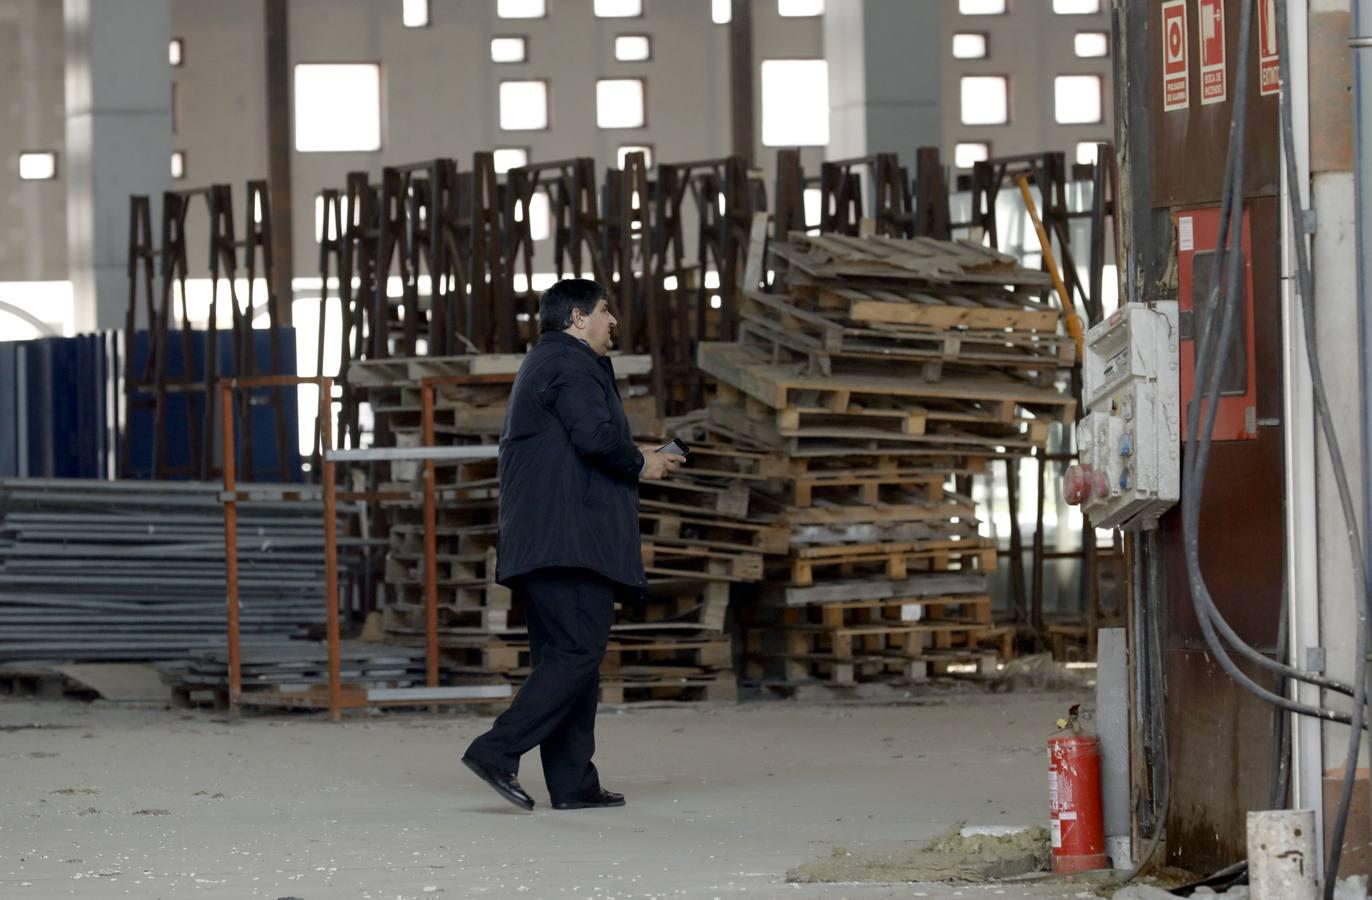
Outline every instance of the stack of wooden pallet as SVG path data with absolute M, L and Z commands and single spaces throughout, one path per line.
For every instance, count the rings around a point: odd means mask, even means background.
M 375 441 L 382 446 L 413 447 L 423 445 L 422 392 L 425 379 L 463 379 L 464 383 L 434 385 L 434 444 L 493 444 L 498 438 L 506 400 L 520 357 L 515 355 L 473 355 L 469 356 L 400 358 L 353 362 L 348 369 L 348 384 L 366 398 L 375 422 Z M 509 591 L 495 583 L 496 489 L 494 460 L 436 463 L 439 621 L 443 642 L 460 641 L 465 657 L 469 647 L 500 642 L 496 636 L 510 626 L 511 602 Z M 394 644 L 424 644 L 424 520 L 421 494 L 423 463 L 407 460 L 377 463 L 374 483 L 384 499 L 376 503 L 374 523 L 390 537 L 384 564 L 386 601 L 382 609 L 386 639 Z
M 772 566 L 748 618 L 747 645 L 751 675 L 788 682 L 816 679 L 839 684 L 878 678 L 912 678 L 952 666 L 984 668 L 993 662 L 992 647 L 1008 653 L 1009 633 L 992 626 L 987 577 L 996 561 L 995 543 L 982 538 L 969 484 L 990 459 L 1027 454 L 1046 445 L 1053 422 L 1071 423 L 1075 402 L 1054 386 L 1059 370 L 1073 361 L 1073 345 L 1056 331 L 1060 315 L 1038 299 L 1047 275 L 1018 268 L 1013 259 L 976 245 L 957 242 L 793 235 L 792 242 L 771 248 L 784 269 L 783 289 L 749 294 L 737 343 L 702 343 L 697 364 L 720 383 L 708 412 L 707 434 L 773 454 L 767 479 L 753 483 L 752 503 L 786 525 L 790 555 Z
M 640 484 L 641 550 L 650 588 L 644 602 L 624 605 L 612 630 L 622 658 L 615 673 L 603 675 L 609 684 L 617 684 L 624 699 L 734 699 L 737 691 L 732 640 L 726 629 L 726 615 L 732 594 L 742 585 L 752 585 L 764 579 L 766 559 L 784 558 L 789 549 L 789 530 L 771 514 L 754 507 L 748 481 L 764 454 L 712 447 L 691 439 L 689 464 L 665 480 Z M 631 667 L 623 653 L 631 647 L 642 662 Z
M 763 553 L 786 553 L 787 529 L 749 520 L 747 488 L 721 484 L 712 475 L 683 474 L 668 481 L 644 485 L 642 508 L 642 550 L 650 584 L 646 599 L 620 607 L 602 674 L 602 697 L 607 703 L 649 699 L 729 699 L 736 696 L 732 646 L 724 625 L 732 585 L 763 578 Z M 521 683 L 531 666 L 523 610 L 509 590 L 495 583 L 498 486 L 495 460 L 437 465 L 437 523 L 440 645 L 445 678 L 469 681 L 486 676 Z M 350 384 L 366 393 L 384 440 L 401 447 L 423 444 L 420 386 L 425 378 L 434 379 L 435 444 L 498 442 L 510 388 L 523 356 L 486 354 L 460 357 L 400 359 L 355 363 L 349 369 Z M 422 506 L 414 492 L 422 475 L 422 463 L 392 463 L 379 488 L 393 498 L 379 504 L 391 540 L 384 567 L 389 598 L 382 615 L 386 641 L 416 647 L 424 644 L 424 529 Z M 626 408 L 636 435 L 660 435 L 664 429 L 642 384 L 651 364 L 647 356 L 618 357 L 614 360 Z

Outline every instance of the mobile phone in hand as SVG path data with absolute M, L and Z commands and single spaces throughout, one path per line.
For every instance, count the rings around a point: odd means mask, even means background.
M 663 446 L 658 448 L 656 452 L 685 456 L 689 453 L 689 448 L 683 440 L 679 438 L 674 438 Z

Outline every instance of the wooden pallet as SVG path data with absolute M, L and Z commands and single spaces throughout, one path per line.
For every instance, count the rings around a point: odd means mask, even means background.
M 1051 384 L 1060 368 L 1070 366 L 1076 357 L 1073 343 L 1053 331 L 1023 331 L 880 321 L 846 323 L 836 311 L 813 312 L 798 307 L 788 295 L 751 292 L 743 310 L 738 342 L 760 351 L 774 362 L 802 361 L 808 374 L 827 376 L 862 369 L 872 363 L 897 364 L 917 370 L 926 381 L 941 380 L 945 370 L 997 369 L 1018 371 L 1033 384 Z
M 440 633 L 457 634 L 491 634 L 507 632 L 522 621 L 522 613 L 518 619 L 512 620 L 512 605 L 506 592 L 506 605 L 472 606 L 440 605 L 438 612 L 438 627 Z M 388 636 L 395 635 L 423 636 L 426 632 L 426 608 L 422 603 L 403 598 L 397 602 L 389 605 L 382 610 L 383 629 Z
M 367 388 L 412 387 L 429 377 L 499 375 L 514 376 L 525 358 L 525 354 L 480 353 L 442 357 L 431 356 L 352 361 L 348 368 L 348 380 L 350 384 Z M 613 359 L 616 376 L 620 379 L 645 376 L 651 372 L 652 358 L 647 355 L 627 355 L 613 354 Z
M 998 552 L 993 542 L 950 542 L 923 547 L 909 543 L 885 543 L 847 546 L 799 548 L 786 562 L 790 586 L 803 587 L 815 584 L 817 570 L 825 581 L 835 577 L 847 579 L 877 576 L 895 580 L 904 580 L 917 573 L 978 570 L 984 572 L 994 571 Z
M 787 625 L 779 629 L 748 632 L 746 658 L 750 677 L 766 677 L 779 669 L 786 680 L 825 680 L 842 684 L 895 678 L 918 680 L 932 674 L 930 666 L 936 660 L 946 667 L 959 655 L 983 656 L 985 643 L 1002 643 L 998 632 L 979 623 L 939 622 L 901 623 L 876 622 L 835 628 L 809 624 Z
M 641 600 L 619 606 L 611 634 L 649 634 L 668 633 L 685 634 L 719 633 L 724 630 L 730 601 L 731 582 L 724 580 L 704 580 L 658 576 L 649 580 L 648 595 Z
M 1012 410 L 1017 405 L 1040 418 L 1067 423 L 1074 421 L 1075 400 L 1051 388 L 1028 385 L 1005 376 L 993 374 L 979 377 L 946 378 L 937 382 L 927 382 L 898 375 L 852 375 L 825 377 L 804 374 L 797 365 L 772 363 L 759 352 L 735 343 L 701 342 L 697 354 L 698 366 L 724 383 L 774 409 L 816 404 L 799 402 L 814 397 L 820 406 L 835 413 L 846 412 L 853 404 L 878 404 L 891 397 L 926 407 L 956 401 L 968 401 Z
M 671 543 L 658 543 L 649 537 L 641 540 L 641 550 L 645 571 L 650 576 L 688 578 L 715 581 L 756 582 L 762 579 L 764 572 L 762 555 L 757 553 L 732 553 L 707 547 L 682 545 Z
M 914 448 L 923 453 L 939 452 L 954 458 L 960 455 L 1002 456 L 1011 451 L 1026 453 L 1045 444 L 1051 432 L 1052 421 L 1021 415 L 1012 403 L 982 404 L 955 401 L 935 407 L 918 406 L 887 398 L 868 406 L 851 405 L 840 414 L 819 406 L 795 406 L 774 410 L 753 398 L 736 396 L 726 386 L 707 408 L 710 422 L 787 455 L 815 446 L 838 447 L 851 451 Z
M 858 523 L 920 523 L 940 534 L 959 534 L 969 538 L 976 536 L 975 504 L 970 498 L 952 491 L 944 491 L 938 499 L 906 498 L 907 502 L 871 505 L 849 505 L 829 504 L 790 509 L 784 513 L 784 521 L 793 528 L 800 525 L 838 525 Z M 797 543 L 793 532 L 792 543 Z
M 789 551 L 789 527 L 785 524 L 762 523 L 684 514 L 664 509 L 652 501 L 641 501 L 640 523 L 642 535 L 656 544 L 701 547 L 729 552 L 777 555 Z
M 641 501 L 650 501 L 657 510 L 677 512 L 689 515 L 723 516 L 738 519 L 748 519 L 750 493 L 746 485 L 711 483 L 693 476 L 686 470 L 679 470 L 686 474 L 668 479 L 641 482 L 639 488 Z
M 696 430 L 703 432 L 704 416 L 690 426 L 677 422 L 672 427 L 673 435 L 684 432 L 689 441 L 690 451 L 687 462 L 678 475 L 708 483 L 712 481 L 734 481 L 749 485 L 787 476 L 794 470 L 788 459 L 779 454 L 745 448 L 714 435 L 696 437 Z
M 930 683 L 934 678 L 980 681 L 994 680 L 999 674 L 1001 659 L 995 652 L 973 649 L 962 650 L 930 651 L 920 658 L 908 660 L 876 675 L 868 674 L 845 681 L 836 681 L 828 677 L 793 677 L 789 679 L 777 675 L 752 677 L 749 681 L 769 693 L 782 697 L 795 697 L 806 691 L 811 700 L 817 696 L 814 692 L 833 701 L 873 698 L 869 688 L 883 686 L 893 691 Z M 887 699 L 896 700 L 898 696 L 890 695 Z
M 921 542 L 941 539 L 957 532 L 953 529 L 968 527 L 970 532 L 968 539 L 977 540 L 975 519 L 959 521 L 955 524 L 947 520 L 927 522 L 923 521 L 903 521 L 898 520 L 811 522 L 793 522 L 791 534 L 793 547 L 804 546 L 832 546 L 884 542 Z
M 963 595 L 939 595 L 866 601 L 847 601 L 808 607 L 792 608 L 757 605 L 740 610 L 741 623 L 745 629 L 776 628 L 803 622 L 837 628 L 888 621 L 901 623 L 946 620 L 975 623 L 988 629 L 994 626 L 992 611 L 992 597 L 988 594 L 967 594 Z
M 632 678 L 613 680 L 602 680 L 600 688 L 600 702 L 609 705 L 650 702 L 736 702 L 738 698 L 737 680 L 733 673 L 717 673 L 709 676 L 672 678 Z
M 684 676 L 705 674 L 714 670 L 726 670 L 732 667 L 733 650 L 732 642 L 728 637 L 692 638 L 618 635 L 609 642 L 600 670 L 602 679 L 611 679 L 629 674 L 669 676 L 674 673 Z M 526 677 L 532 665 L 530 645 L 526 642 L 511 642 L 507 644 L 518 652 L 519 666 L 511 673 L 517 677 Z
M 481 636 L 454 634 L 439 634 L 440 669 L 448 675 L 499 674 L 511 672 L 518 668 L 518 652 L 505 640 L 492 636 Z M 388 635 L 386 641 L 404 646 L 423 647 L 427 642 L 422 630 L 419 634 L 397 633 Z
M 760 601 L 766 605 L 781 606 L 803 606 L 818 604 L 915 598 L 930 596 L 949 596 L 959 594 L 979 595 L 987 593 L 988 577 L 986 573 L 974 571 L 918 573 L 903 580 L 880 578 L 853 579 L 827 582 L 800 587 L 764 583 L 760 588 Z

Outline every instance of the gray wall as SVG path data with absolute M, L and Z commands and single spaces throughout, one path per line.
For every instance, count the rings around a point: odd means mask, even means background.
M 66 251 L 64 160 L 59 157 L 57 181 L 19 181 L 17 161 L 22 150 L 62 149 L 65 129 L 62 3 L 51 0 L 0 0 L 0 239 L 0 281 L 23 280 L 59 280 L 67 278 Z
M 943 147 L 942 84 L 946 40 L 941 22 L 956 9 L 956 0 L 940 3 L 912 3 L 907 0 L 840 0 L 830 3 L 825 15 L 824 38 L 830 78 L 831 136 L 828 156 L 837 159 L 865 156 L 880 152 L 898 152 L 902 163 L 913 170 L 916 148 L 923 146 Z
M 1101 12 L 1089 15 L 1055 15 L 1051 0 L 1010 0 L 1006 15 L 960 16 L 957 0 L 944 0 L 946 8 L 943 24 L 943 111 L 945 159 L 951 162 L 954 145 L 963 142 L 990 142 L 992 155 L 1003 156 L 1052 150 L 1066 151 L 1072 161 L 1076 142 L 1113 140 L 1111 58 L 1079 59 L 1074 54 L 1074 38 L 1077 31 L 1111 32 L 1110 0 L 1101 0 Z M 1009 123 L 1001 126 L 966 126 L 960 122 L 960 79 L 963 75 L 1008 75 L 1010 83 Z M 1054 115 L 1054 79 L 1055 75 L 1100 74 L 1104 85 L 1104 121 L 1094 125 L 1057 125 Z M 955 32 L 982 32 L 989 36 L 989 55 L 976 61 L 952 58 L 952 37 Z
M 727 70 L 727 26 L 712 24 L 709 0 L 645 0 L 645 16 L 633 19 L 596 19 L 591 0 L 549 0 L 549 17 L 539 20 L 501 20 L 495 16 L 495 0 L 431 0 L 431 28 L 406 30 L 400 22 L 400 0 L 291 0 L 291 62 L 378 62 L 383 71 L 383 147 L 376 153 L 293 154 L 295 273 L 309 275 L 317 268 L 313 215 L 314 196 L 322 187 L 342 185 L 345 172 L 445 155 L 469 164 L 472 152 L 499 146 L 527 146 L 534 161 L 593 154 L 602 168 L 613 164 L 620 144 L 651 144 L 658 160 L 688 160 L 726 155 L 730 147 Z M 0 230 L 0 281 L 67 278 L 63 179 L 52 182 L 18 182 L 17 158 L 20 148 L 63 149 L 62 4 L 43 0 L 0 0 L 0 195 L 9 214 Z M 186 153 L 186 187 L 227 180 L 240 192 L 245 179 L 266 175 L 262 5 L 260 0 L 173 0 L 173 34 L 184 41 L 184 64 L 173 73 L 178 92 L 176 148 Z M 755 15 L 755 59 L 823 57 L 820 18 L 779 18 L 775 3 L 760 0 Z M 498 128 L 497 87 L 504 78 L 544 78 L 550 81 L 551 128 L 541 132 L 503 132 Z M 646 80 L 647 128 L 605 131 L 595 126 L 595 80 L 600 77 L 641 77 Z M 490 36 L 527 34 L 530 60 L 525 64 L 497 65 L 488 62 Z M 651 34 L 653 59 L 643 63 L 618 63 L 613 56 L 615 34 Z M 774 151 L 758 146 L 758 157 L 771 181 Z M 806 165 L 816 170 L 824 148 L 807 149 Z M 203 269 L 204 259 L 192 259 L 192 270 Z M 203 223 L 191 220 L 192 240 Z M 164 54 L 148 64 L 167 65 Z
M 710 22 L 709 0 L 646 0 L 642 19 L 595 19 L 591 0 L 551 0 L 544 20 L 499 20 L 492 0 L 432 0 L 432 27 L 415 30 L 402 27 L 399 0 L 291 0 L 291 62 L 380 62 L 383 72 L 383 148 L 375 154 L 293 154 L 295 273 L 309 276 L 317 267 L 313 230 L 313 196 L 324 186 L 341 186 L 346 171 L 445 155 L 468 161 L 473 150 L 525 145 L 536 160 L 590 154 L 609 167 L 620 144 L 652 144 L 657 160 L 714 157 L 729 152 L 727 27 Z M 1052 75 L 1088 71 L 1108 75 L 1109 60 L 1075 60 L 1071 34 L 1078 29 L 1108 30 L 1108 16 L 1053 16 L 1049 0 L 1019 0 L 1005 17 L 961 17 L 955 0 L 940 0 L 916 14 L 903 0 L 861 0 L 882 15 L 844 30 L 814 18 L 782 19 L 773 0 L 755 0 L 755 64 L 770 58 L 824 58 L 831 64 L 831 154 L 895 150 L 906 156 L 916 144 L 941 142 L 948 160 L 959 140 L 990 140 L 996 154 L 1072 148 L 1076 142 L 1110 135 L 1110 105 L 1100 126 L 1056 126 L 1052 121 Z M 0 0 L 0 200 L 7 214 L 0 225 L 0 281 L 67 278 L 62 158 L 57 182 L 18 182 L 16 157 L 21 148 L 63 149 L 62 4 L 49 0 Z M 172 0 L 174 34 L 184 41 L 185 64 L 172 74 L 178 90 L 176 147 L 186 153 L 186 187 L 226 180 L 236 186 L 266 173 L 261 0 Z M 551 85 L 551 128 L 543 132 L 502 133 L 497 123 L 497 84 L 504 77 L 547 78 Z M 1011 125 L 1004 127 L 962 127 L 958 114 L 958 76 L 966 71 L 1009 74 L 1012 80 Z M 609 75 L 646 78 L 648 125 L 644 129 L 601 131 L 594 124 L 594 82 Z M 874 39 L 871 25 L 916 19 L 929 47 L 892 72 L 893 24 Z M 495 34 L 527 34 L 531 59 L 524 65 L 493 65 L 488 60 L 488 39 Z M 986 61 L 954 61 L 950 37 L 957 29 L 989 32 L 992 52 Z M 612 56 L 617 33 L 646 33 L 653 37 L 652 61 L 620 64 Z M 860 117 L 845 112 L 844 70 L 862 83 L 865 107 Z M 776 150 L 759 146 L 756 154 L 770 184 Z M 829 20 L 840 20 L 859 0 L 830 0 Z M 815 174 L 826 148 L 806 149 L 806 170 Z M 943 34 L 937 54 L 928 35 L 935 27 Z M 930 102 L 941 98 L 943 109 L 930 120 Z

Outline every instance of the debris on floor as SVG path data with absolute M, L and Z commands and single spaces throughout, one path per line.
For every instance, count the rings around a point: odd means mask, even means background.
M 836 846 L 829 857 L 799 866 L 787 872 L 787 881 L 803 883 L 824 882 L 866 883 L 925 882 L 989 882 L 1046 870 L 1049 864 L 1050 840 L 1048 831 L 1039 825 L 1003 834 L 976 833 L 984 829 L 968 829 L 959 825 L 922 848 L 904 848 L 889 851 L 855 852 Z
M 1147 884 L 1129 884 L 1113 894 L 1112 900 L 1169 900 L 1177 895 L 1156 886 Z M 1368 880 L 1366 876 L 1351 876 L 1339 880 L 1335 887 L 1334 896 L 1335 900 L 1362 900 L 1368 896 Z M 1250 887 L 1246 884 L 1232 887 L 1220 893 L 1204 886 L 1196 888 L 1190 896 L 1196 898 L 1223 897 L 1227 900 L 1250 900 Z

